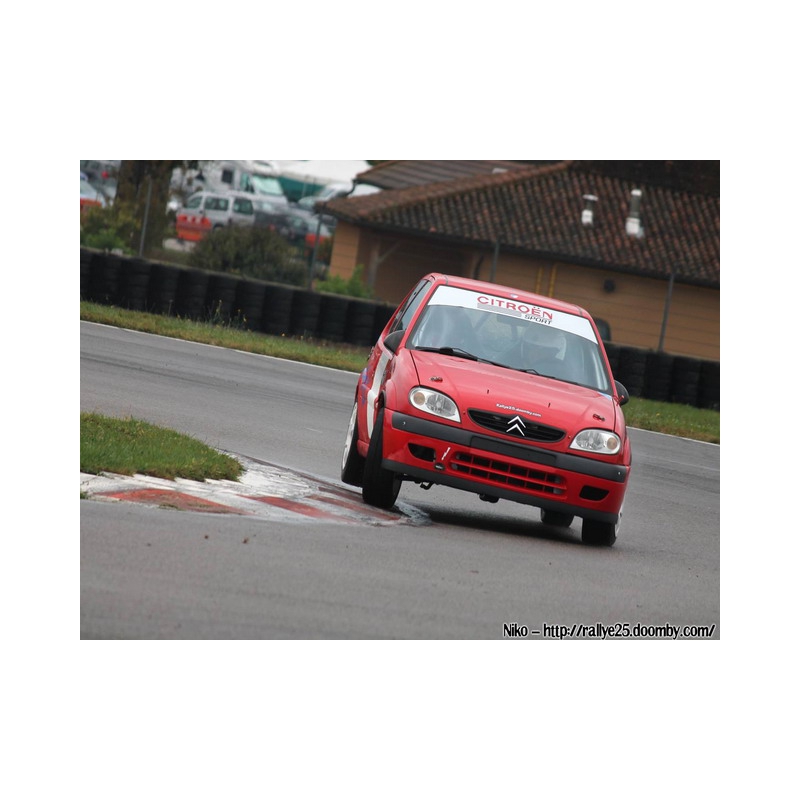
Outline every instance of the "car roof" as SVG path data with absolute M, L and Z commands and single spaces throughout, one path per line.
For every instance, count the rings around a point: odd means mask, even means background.
M 591 318 L 590 314 L 583 308 L 577 305 L 558 300 L 552 297 L 537 294 L 530 291 L 463 277 L 439 273 L 430 273 L 427 278 L 437 283 L 477 292 L 489 293 L 515 300 L 520 300 L 567 313 L 574 314 Z

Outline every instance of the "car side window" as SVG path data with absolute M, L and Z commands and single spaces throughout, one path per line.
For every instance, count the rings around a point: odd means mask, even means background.
M 405 330 L 408 326 L 416 311 L 426 294 L 426 290 L 430 284 L 428 280 L 423 279 L 409 296 L 403 308 L 399 311 L 391 328 L 387 333 L 393 332 L 397 330 Z
M 254 213 L 252 204 L 249 200 L 241 198 L 234 199 L 233 209 L 235 212 L 249 215 Z
M 196 209 L 200 207 L 202 200 L 202 196 L 196 196 L 198 197 L 193 197 L 188 200 L 186 204 L 186 208 L 191 209 Z

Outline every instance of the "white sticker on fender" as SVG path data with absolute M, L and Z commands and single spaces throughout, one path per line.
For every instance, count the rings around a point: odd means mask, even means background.
M 374 373 L 372 382 L 367 393 L 367 407 L 366 411 L 367 429 L 368 436 L 371 438 L 375 420 L 377 415 L 375 403 L 382 386 L 383 377 L 392 354 L 388 350 L 384 350 L 379 360 Z

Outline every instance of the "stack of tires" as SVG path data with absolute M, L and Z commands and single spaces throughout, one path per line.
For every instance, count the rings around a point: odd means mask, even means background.
M 154 262 L 151 267 L 147 296 L 147 307 L 151 313 L 163 315 L 171 315 L 176 313 L 176 297 L 178 285 L 182 269 L 173 265 Z
M 689 357 L 676 356 L 673 363 L 670 402 L 694 406 L 698 406 L 698 395 L 700 379 L 701 360 Z
M 147 309 L 148 290 L 152 263 L 141 258 L 122 258 L 121 260 L 115 305 L 127 309 L 138 311 L 143 311 Z
M 89 291 L 91 276 L 91 264 L 94 253 L 81 247 L 80 256 L 80 296 L 82 300 L 89 299 Z
M 94 302 L 102 304 L 114 304 L 118 294 L 118 288 L 121 263 L 119 256 L 105 253 L 94 253 L 91 260 L 88 293 L 88 299 Z
M 290 313 L 290 333 L 295 336 L 306 337 L 312 337 L 316 335 L 319 320 L 321 304 L 321 295 L 313 291 L 297 289 L 293 294 Z
M 364 346 L 371 346 L 375 341 L 377 337 L 373 337 L 373 330 L 376 313 L 376 304 L 365 300 L 354 299 L 349 303 L 347 315 L 345 339 L 349 344 Z
M 645 354 L 645 378 L 642 396 L 648 399 L 665 402 L 669 401 L 672 382 L 673 356 L 662 352 L 651 351 Z
M 343 342 L 345 339 L 348 309 L 350 302 L 346 296 L 330 294 L 321 294 L 317 332 L 317 336 L 327 341 L 336 342 Z
M 698 405 L 702 408 L 720 411 L 720 363 L 717 361 L 703 361 L 700 372 L 700 380 L 698 392 Z
M 631 396 L 641 397 L 644 387 L 646 360 L 645 351 L 634 347 L 621 346 L 619 352 L 617 372 L 615 376 L 625 387 Z
M 202 269 L 186 268 L 181 271 L 177 286 L 175 303 L 177 316 L 188 319 L 199 320 L 203 318 L 207 308 L 206 297 L 211 273 Z
M 295 290 L 291 287 L 268 283 L 266 288 L 261 325 L 261 330 L 265 333 L 277 336 L 288 335 L 290 331 L 290 321 L 293 298 Z
M 204 319 L 218 323 L 227 324 L 233 316 L 239 278 L 233 275 L 215 272 L 210 274 L 206 294 Z
M 253 331 L 261 331 L 267 284 L 261 281 L 242 278 L 237 282 L 234 306 L 234 316 L 243 328 Z

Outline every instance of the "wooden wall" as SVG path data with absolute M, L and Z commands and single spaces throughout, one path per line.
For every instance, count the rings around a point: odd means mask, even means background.
M 493 282 L 572 302 L 585 308 L 593 315 L 609 322 L 614 343 L 654 350 L 658 347 L 668 288 L 667 282 L 556 261 L 500 253 Z M 491 279 L 493 253 L 489 251 L 436 243 L 426 239 L 377 233 L 340 222 L 335 232 L 330 272 L 348 279 L 357 264 L 364 264 L 367 280 L 372 281 L 376 299 L 398 304 L 411 287 L 425 274 L 435 271 L 487 280 Z M 716 360 L 720 357 L 720 314 L 718 290 L 685 285 L 675 282 L 664 342 L 666 353 Z M 606 291 L 606 281 L 613 281 L 613 291 Z

